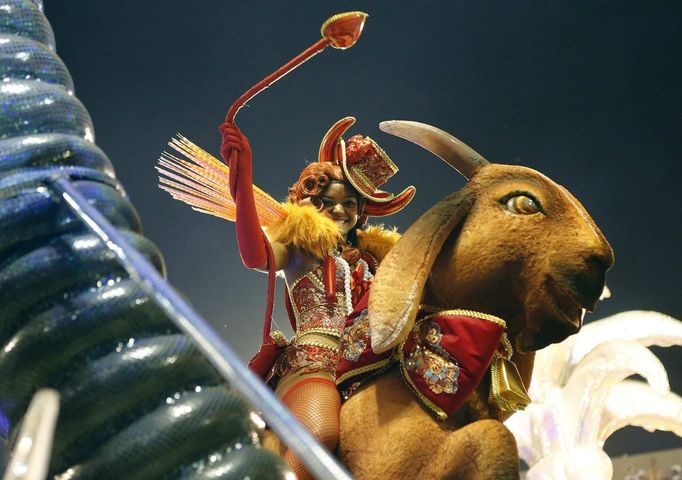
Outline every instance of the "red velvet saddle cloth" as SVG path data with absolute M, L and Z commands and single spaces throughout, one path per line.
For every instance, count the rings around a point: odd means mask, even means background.
M 482 380 L 499 346 L 506 327 L 504 320 L 482 313 L 463 310 L 432 311 L 424 309 L 419 314 L 414 326 L 405 341 L 392 351 L 377 355 L 371 350 L 371 331 L 364 297 L 347 321 L 341 344 L 341 360 L 337 369 L 337 385 L 346 399 L 367 379 L 384 371 L 397 362 L 404 380 L 423 405 L 441 419 L 445 419 L 456 411 Z

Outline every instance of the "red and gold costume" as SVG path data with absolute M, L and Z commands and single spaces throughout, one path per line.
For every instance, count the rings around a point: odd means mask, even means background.
M 310 220 L 292 219 L 292 209 L 279 204 L 252 184 L 251 147 L 234 122 L 237 112 L 249 100 L 290 71 L 327 47 L 346 49 L 354 45 L 361 33 L 367 15 L 361 12 L 349 12 L 331 17 L 321 27 L 322 38 L 242 94 L 229 109 L 224 123 L 219 128 L 222 137 L 221 154 L 227 165 L 221 163 L 185 139 L 174 141 L 171 146 L 188 157 L 189 161 L 166 154 L 160 159 L 161 186 L 175 198 L 188 203 L 200 211 L 236 221 L 238 246 L 243 263 L 250 268 L 267 268 L 269 273 L 268 297 L 262 347 L 249 365 L 260 374 L 279 378 L 277 393 L 296 416 L 324 445 L 333 450 L 338 440 L 339 396 L 333 381 L 339 353 L 339 342 L 347 316 L 369 287 L 376 262 L 363 252 L 354 241 L 358 222 L 362 225 L 368 216 L 384 216 L 402 209 L 414 197 L 415 189 L 410 186 L 397 196 L 377 189 L 398 170 L 380 147 L 371 139 L 358 136 L 350 138 L 348 150 L 341 136 L 355 121 L 349 116 L 333 126 L 322 141 L 318 159 L 320 164 L 334 164 L 335 168 L 319 168 L 315 177 L 301 178 L 289 191 L 290 203 L 322 207 L 314 202 L 316 196 L 331 194 L 332 212 L 338 207 L 352 211 L 351 219 L 337 218 L 338 231 L 320 226 L 325 224 L 325 216 L 308 211 L 302 217 Z M 296 336 L 281 355 L 285 340 L 270 329 L 276 268 L 284 270 L 289 292 L 288 306 Z M 302 464 L 289 449 L 284 455 L 300 479 L 311 477 Z M 352 185 L 355 204 L 353 208 L 345 206 Z M 342 182 L 342 191 L 331 185 L 331 178 Z M 344 198 L 343 205 L 337 201 L 340 194 Z
M 398 169 L 382 149 L 370 138 L 357 135 L 344 142 L 342 135 L 356 120 L 347 116 L 335 124 L 324 137 L 319 152 L 319 164 L 333 164 L 334 180 L 326 174 L 307 175 L 308 167 L 290 190 L 290 203 L 280 204 L 251 184 L 251 150 L 247 139 L 233 124 L 227 123 L 220 127 L 223 137 L 222 156 L 231 163 L 227 167 L 183 138 L 171 144 L 190 161 L 167 155 L 161 159 L 159 170 L 164 176 L 161 186 L 176 198 L 190 204 L 200 211 L 236 221 L 239 250 L 244 264 L 251 268 L 268 268 L 270 272 L 269 299 L 272 291 L 273 272 L 276 262 L 271 245 L 289 253 L 287 266 L 278 265 L 284 272 L 287 283 L 288 308 L 296 336 L 288 343 L 280 332 L 270 332 L 270 309 L 266 315 L 263 345 L 249 365 L 277 388 L 276 392 L 297 417 L 331 450 L 338 440 L 338 420 L 340 401 L 335 382 L 341 341 L 347 319 L 358 304 L 365 302 L 377 264 L 399 237 L 394 231 L 376 227 L 356 229 L 369 216 L 385 216 L 403 209 L 414 197 L 415 189 L 410 186 L 396 196 L 378 189 Z M 343 184 L 357 202 L 353 227 L 345 233 L 316 200 L 327 198 L 325 193 L 334 181 Z M 285 455 L 299 475 L 307 475 L 298 461 L 289 450 Z
M 336 303 L 328 304 L 325 290 L 323 264 L 319 264 L 289 285 L 288 291 L 291 308 L 295 320 L 296 334 L 294 341 L 287 349 L 285 355 L 281 356 L 271 374 L 281 377 L 296 373 L 326 372 L 334 376 L 339 359 L 339 340 L 342 336 L 348 312 L 348 301 L 345 290 L 346 276 L 344 260 L 336 258 Z M 359 296 L 368 289 L 373 277 L 374 270 L 362 256 L 355 265 L 348 265 L 350 274 L 351 304 L 355 305 Z M 374 259 L 369 259 L 372 264 Z
M 341 137 L 355 120 L 348 116 L 333 125 L 321 143 L 317 162 L 334 165 L 345 192 L 352 187 L 357 201 L 352 230 L 345 230 L 322 213 L 323 207 L 314 201 L 332 186 L 328 174 L 299 178 L 297 195 L 290 188 L 289 204 L 280 204 L 252 184 L 251 145 L 234 123 L 235 115 L 247 100 L 329 45 L 341 49 L 350 48 L 360 36 L 366 15 L 357 11 L 331 17 L 322 27 L 322 39 L 245 92 L 231 107 L 220 130 L 223 137 L 221 152 L 225 165 L 184 138 L 172 141 L 170 145 L 188 159 L 166 154 L 160 158 L 161 188 L 200 211 L 235 221 L 239 250 L 244 266 L 269 270 L 268 298 L 261 350 L 250 362 L 251 368 L 275 385 L 277 393 L 293 413 L 331 451 L 338 442 L 340 399 L 336 386 L 337 382 L 347 395 L 364 379 L 399 361 L 404 378 L 425 406 L 444 419 L 480 381 L 491 362 L 498 373 L 512 350 L 497 352 L 505 326 L 483 315 L 442 312 L 420 318 L 402 345 L 380 356 L 372 352 L 367 309 L 368 294 L 376 267 L 398 238 L 397 233 L 377 228 L 354 230 L 370 216 L 386 216 L 405 208 L 416 192 L 412 186 L 395 195 L 379 189 L 398 169 L 373 139 L 355 135 L 346 144 Z M 275 267 L 284 270 L 287 286 L 287 308 L 296 336 L 288 343 L 280 332 L 270 332 Z M 311 476 L 290 449 L 283 454 L 301 480 Z M 493 394 L 511 404 L 515 397 L 505 397 L 493 378 Z M 482 333 L 483 339 L 473 337 Z

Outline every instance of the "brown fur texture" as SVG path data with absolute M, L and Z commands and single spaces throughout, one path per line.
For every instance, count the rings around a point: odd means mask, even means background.
M 581 329 L 583 309 L 592 310 L 604 286 L 606 272 L 613 264 L 613 253 L 604 236 L 578 201 L 562 187 L 536 171 L 523 167 L 490 164 L 482 167 L 462 190 L 448 196 L 429 210 L 409 228 L 380 264 L 370 295 L 370 318 L 373 344 L 385 349 L 399 342 L 413 324 L 419 305 L 424 303 L 445 309 L 460 308 L 491 314 L 507 320 L 509 338 L 515 350 L 513 358 L 525 384 L 529 387 L 535 351 L 551 343 L 559 342 Z M 395 367 L 361 387 L 342 407 L 339 456 L 357 479 L 403 478 L 418 479 L 518 479 L 518 448 L 510 431 L 501 423 L 509 415 L 488 402 L 489 380 L 488 375 L 461 408 L 445 422 L 438 421 L 421 406 Z M 533 198 L 538 211 L 519 212 L 510 207 L 515 197 Z M 277 451 L 277 441 L 271 438 L 265 443 Z
M 528 168 L 490 164 L 482 167 L 465 187 L 435 205 L 410 227 L 380 265 L 370 295 L 370 320 L 372 327 L 372 342 L 385 350 L 400 341 L 413 323 L 420 303 L 448 308 L 462 308 L 491 314 L 507 320 L 509 338 L 515 349 L 513 358 L 527 387 L 530 383 L 535 350 L 562 340 L 580 329 L 582 309 L 592 309 L 604 286 L 606 270 L 613 264 L 613 253 L 607 241 L 582 206 L 566 190 L 543 175 Z M 344 405 L 341 412 L 341 435 L 339 455 L 358 479 L 392 478 L 439 479 L 518 479 L 518 452 L 513 436 L 501 422 L 509 416 L 488 402 L 489 376 L 485 379 L 460 409 L 445 422 L 436 421 L 417 401 L 395 368 L 360 388 Z M 508 206 L 517 196 L 531 197 L 540 208 L 535 212 L 518 213 Z
M 438 422 L 428 415 L 406 387 L 398 371 L 394 368 L 374 382 L 363 388 L 344 404 L 341 414 L 340 456 L 358 480 L 389 478 L 441 479 L 518 479 L 518 458 L 514 437 L 499 421 L 486 419 L 474 423 Z
M 424 214 L 410 227 L 411 235 L 402 238 L 400 244 L 401 255 L 388 255 L 382 263 L 383 268 L 377 274 L 370 298 L 372 341 L 373 348 L 378 354 L 398 345 L 406 336 L 414 322 L 418 308 L 422 301 L 424 285 L 443 244 L 455 226 L 466 214 L 473 200 L 468 191 L 464 190 L 449 196 Z

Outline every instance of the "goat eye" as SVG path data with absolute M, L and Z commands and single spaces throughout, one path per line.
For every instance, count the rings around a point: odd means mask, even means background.
M 521 214 L 528 215 L 538 213 L 540 210 L 535 200 L 527 196 L 523 195 L 518 195 L 507 199 L 506 206 L 509 211 L 516 214 Z

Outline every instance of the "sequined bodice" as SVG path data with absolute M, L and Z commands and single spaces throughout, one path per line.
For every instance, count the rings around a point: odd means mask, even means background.
M 346 269 L 337 260 L 336 277 L 336 303 L 331 303 L 327 301 L 323 279 L 323 267 L 321 263 L 317 264 L 309 271 L 290 285 L 289 290 L 290 298 L 296 321 L 297 337 L 313 333 L 323 334 L 338 338 L 342 336 L 345 321 L 348 314 L 347 292 L 349 289 L 354 301 L 360 290 L 366 290 L 371 282 L 372 276 L 366 262 L 361 259 L 355 264 Z

